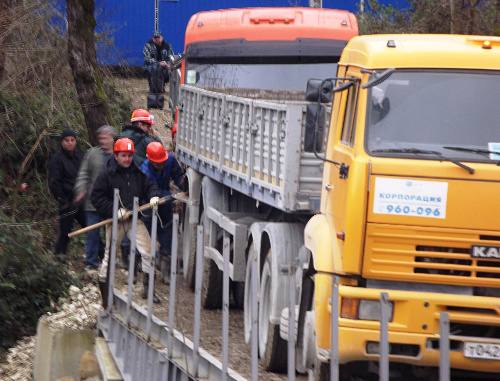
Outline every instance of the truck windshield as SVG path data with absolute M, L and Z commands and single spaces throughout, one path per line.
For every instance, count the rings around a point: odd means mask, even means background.
M 368 90 L 365 142 L 366 150 L 374 156 L 386 156 L 415 157 L 419 149 L 438 152 L 451 159 L 476 162 L 500 161 L 500 108 L 497 103 L 500 98 L 500 77 L 499 73 L 471 71 L 411 71 L 397 70 L 387 80 Z M 422 154 L 422 159 L 430 156 Z
M 291 90 L 304 92 L 307 86 L 308 79 L 313 78 L 324 78 L 332 76 L 336 71 L 337 63 L 298 63 L 288 64 L 281 62 L 279 64 L 269 63 L 254 63 L 250 64 L 230 63 L 219 63 L 215 64 L 191 63 L 186 64 L 186 79 L 184 83 L 199 86 L 206 87 L 229 88 L 259 89 L 270 90 Z

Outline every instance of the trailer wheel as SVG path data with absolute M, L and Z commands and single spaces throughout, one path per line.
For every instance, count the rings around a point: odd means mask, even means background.
M 245 282 L 239 282 L 231 281 L 231 283 L 232 287 L 231 287 L 234 304 L 235 309 L 243 309 L 244 307 L 245 284 Z
M 244 288 L 244 333 L 245 341 L 247 345 L 251 345 L 252 327 L 252 307 L 253 299 L 254 295 L 252 291 L 252 263 L 254 255 L 255 248 L 253 241 L 249 247 L 246 265 L 246 270 Z
M 204 266 L 203 283 L 201 293 L 201 303 L 204 308 L 209 309 L 214 309 L 222 307 L 222 298 L 223 284 L 222 271 L 220 271 L 217 265 L 213 260 L 209 258 L 205 258 L 204 262 Z
M 223 292 L 223 273 L 211 258 L 204 258 L 203 275 L 203 280 L 201 294 L 201 303 L 204 308 L 209 309 L 222 308 Z M 216 244 L 215 246 L 221 253 L 223 248 L 223 230 L 217 227 L 216 230 Z M 200 222 L 204 227 L 204 235 L 208 234 L 205 230 L 210 228 L 205 222 L 205 214 L 203 211 L 200 218 Z
M 184 209 L 183 232 L 183 272 L 186 283 L 188 287 L 192 290 L 194 290 L 195 284 L 196 250 L 197 238 L 197 232 L 196 225 L 190 223 L 189 212 L 189 207 L 187 204 Z
M 311 371 L 309 371 L 308 381 L 330 381 L 330 363 L 328 362 L 321 362 L 317 359 L 316 359 L 314 369 Z
M 269 249 L 262 271 L 261 278 L 260 294 L 261 298 L 259 306 L 259 355 L 261 364 L 267 371 L 280 372 L 285 372 L 287 368 L 287 342 L 280 337 L 280 329 L 279 325 L 269 323 L 272 302 L 271 297 L 272 273 L 272 250 Z

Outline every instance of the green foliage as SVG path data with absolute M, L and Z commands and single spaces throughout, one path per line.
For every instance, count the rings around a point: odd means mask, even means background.
M 67 58 L 67 38 L 63 16 L 54 9 L 52 1 L 32 0 L 26 2 L 17 2 L 19 9 L 12 10 L 12 23 L 2 38 L 0 48 L 14 53 L 7 55 L 3 75 L 0 81 L 0 353 L 23 335 L 32 334 L 41 315 L 52 309 L 58 297 L 65 294 L 70 284 L 79 282 L 67 274 L 66 267 L 55 261 L 51 250 L 58 234 L 57 205 L 47 187 L 47 169 L 49 160 L 60 147 L 60 133 L 63 129 L 70 128 L 77 132 L 79 149 L 85 152 L 90 145 L 82 111 Z M 114 120 L 125 120 L 130 114 L 130 99 L 126 99 L 113 85 L 113 81 L 103 72 L 106 94 Z M 72 240 L 73 253 L 78 253 L 78 259 L 84 251 L 85 239 L 83 235 Z M 21 190 L 21 184 L 28 184 L 27 190 Z
M 408 0 L 409 7 L 401 9 L 396 6 L 380 4 L 378 0 L 368 0 L 358 4 L 358 10 L 357 14 L 359 25 L 360 34 L 403 33 L 416 33 L 449 34 L 451 30 L 451 5 L 454 0 Z M 491 35 L 499 35 L 500 29 L 500 11 L 495 0 L 478 0 L 476 7 L 472 2 L 458 2 L 456 26 L 459 34 Z
M 0 349 L 6 349 L 22 336 L 33 334 L 39 317 L 45 313 L 52 310 L 55 302 L 60 296 L 66 296 L 69 285 L 75 282 L 63 267 L 56 261 L 51 253 L 39 245 L 42 240 L 41 233 L 34 230 L 28 225 L 12 225 L 5 218 L 0 216 L 0 322 Z

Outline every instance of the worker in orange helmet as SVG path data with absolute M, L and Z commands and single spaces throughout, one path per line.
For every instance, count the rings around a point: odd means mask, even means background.
M 107 161 L 105 168 L 96 179 L 91 195 L 91 201 L 103 220 L 111 218 L 113 213 L 114 188 L 119 189 L 120 201 L 118 213 L 119 225 L 117 231 L 116 242 L 120 242 L 127 234 L 129 238 L 132 231 L 131 219 L 127 218 L 127 211 L 133 210 L 134 196 L 142 200 L 150 200 L 151 207 L 158 205 L 160 193 L 158 188 L 141 170 L 133 159 L 133 155 L 136 151 L 132 140 L 128 138 L 120 138 L 114 144 L 114 157 Z M 150 236 L 143 222 L 138 220 L 136 230 L 136 240 L 137 248 L 142 258 L 142 267 L 144 275 L 143 282 L 144 287 L 143 292 L 147 297 L 148 292 L 150 264 L 151 258 L 149 254 L 151 245 Z M 106 225 L 106 243 L 105 256 L 102 263 L 99 276 L 99 285 L 103 299 L 103 307 L 107 307 L 108 262 L 111 244 L 111 226 Z M 153 292 L 153 301 L 158 304 L 160 301 Z
M 158 137 L 158 133 L 154 128 L 154 116 L 144 109 L 137 109 L 133 111 L 130 122 L 132 124 L 124 126 L 121 133 L 118 138 L 126 137 L 130 139 L 134 142 L 135 148 L 134 160 L 135 160 L 139 166 L 146 158 L 146 148 L 148 144 L 154 141 L 162 143 L 161 139 Z
M 164 146 L 158 142 L 150 142 L 147 147 L 147 159 L 142 163 L 141 168 L 148 178 L 158 187 L 161 197 L 171 196 L 171 192 L 170 188 L 172 183 L 179 188 L 182 186 L 183 176 L 183 172 L 177 161 L 173 156 L 168 154 Z M 170 284 L 171 258 L 172 230 L 172 199 L 159 206 L 158 211 L 159 220 L 157 227 L 157 235 L 160 246 L 160 253 L 156 257 L 156 266 L 161 270 L 163 283 Z M 148 231 L 151 235 L 152 221 L 152 216 L 149 214 L 142 217 Z

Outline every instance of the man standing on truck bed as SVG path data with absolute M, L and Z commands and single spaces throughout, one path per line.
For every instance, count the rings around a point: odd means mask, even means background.
M 120 194 L 120 207 L 118 211 L 119 225 L 117 231 L 116 242 L 121 242 L 124 236 L 132 233 L 132 222 L 125 219 L 126 212 L 133 209 L 133 200 L 135 196 L 142 200 L 149 200 L 151 207 L 158 205 L 160 192 L 155 184 L 150 181 L 133 160 L 134 144 L 129 138 L 122 138 L 117 140 L 114 146 L 114 157 L 107 162 L 106 167 L 95 181 L 91 196 L 91 201 L 103 219 L 110 219 L 113 214 L 113 207 L 114 189 L 118 187 Z M 149 252 L 151 244 L 149 235 L 142 221 L 137 220 L 136 235 L 137 248 L 142 257 L 143 281 L 143 295 L 148 295 L 150 260 Z M 107 300 L 108 264 L 111 245 L 111 228 L 109 224 L 106 229 L 106 249 L 99 276 L 99 285 L 103 299 L 103 306 L 107 308 Z M 159 300 L 153 293 L 153 301 L 159 304 Z

